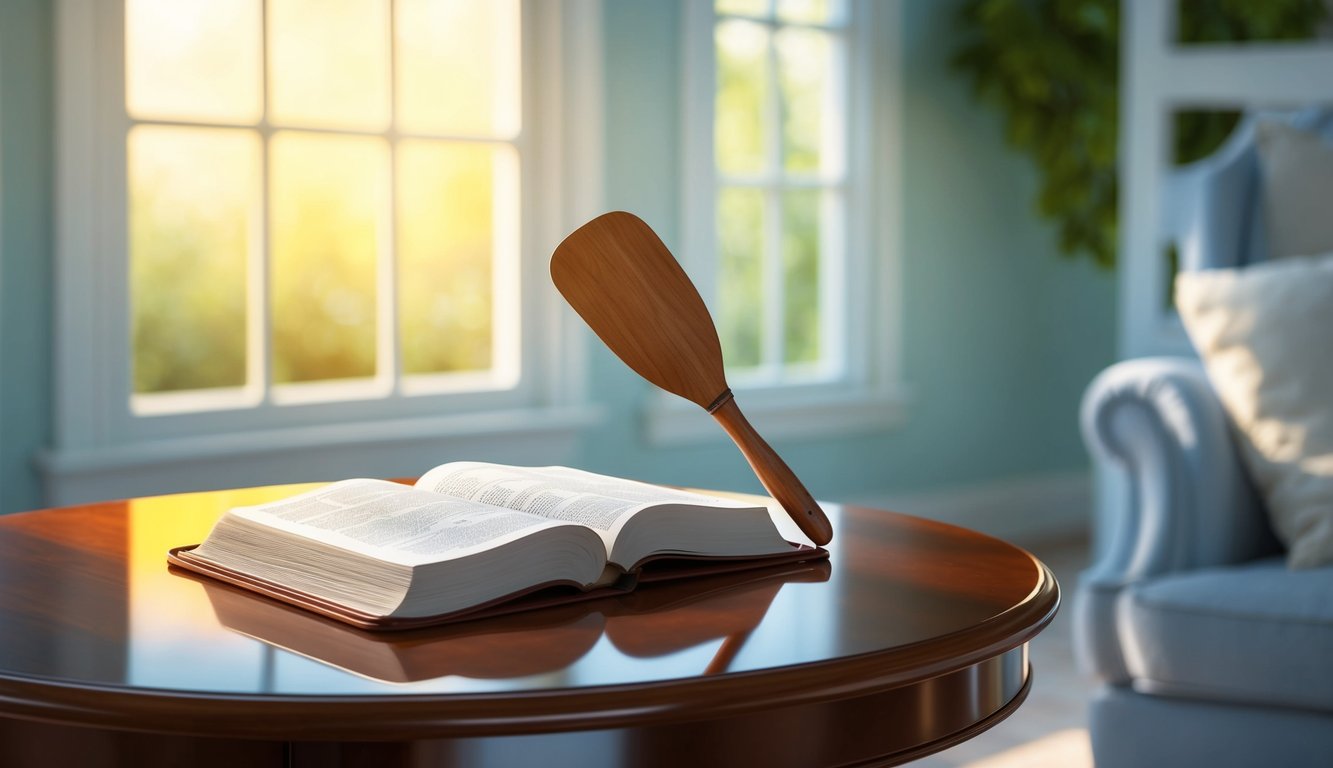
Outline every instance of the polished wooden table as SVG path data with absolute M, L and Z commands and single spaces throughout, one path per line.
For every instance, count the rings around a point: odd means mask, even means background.
M 291 486 L 137 499 L 0 517 L 0 765 L 344 765 L 731 766 L 889 765 L 938 751 L 991 727 L 1020 706 L 1032 682 L 1026 645 L 1052 618 L 1058 605 L 1058 585 L 1045 565 L 1016 547 L 968 530 L 873 509 L 827 504 L 836 533 L 829 561 L 642 588 L 632 595 L 406 634 L 368 634 L 167 569 L 166 549 L 200 540 L 222 510 L 291 494 L 302 487 Z

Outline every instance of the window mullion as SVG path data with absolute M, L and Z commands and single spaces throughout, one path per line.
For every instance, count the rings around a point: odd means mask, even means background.
M 259 225 L 247 265 L 252 276 L 247 282 L 248 301 L 251 309 L 247 326 L 247 377 L 248 387 L 257 390 L 261 407 L 272 405 L 272 338 L 270 226 L 270 161 L 271 131 L 268 120 L 270 110 L 268 1 L 261 3 L 260 24 L 261 39 L 259 48 L 261 81 L 260 88 L 262 111 L 259 129 L 261 146 L 257 220 Z
M 819 360 L 841 376 L 847 369 L 848 338 L 845 308 L 852 306 L 847 297 L 848 201 L 841 189 L 826 188 L 821 191 L 818 207 L 820 223 L 818 278 Z
M 762 338 L 762 366 L 780 377 L 785 357 L 785 298 L 782 253 L 783 212 L 782 207 L 782 159 L 784 150 L 781 131 L 783 107 L 778 71 L 776 34 L 779 27 L 774 27 L 767 42 L 768 69 L 766 86 L 770 95 L 765 123 L 768 152 L 767 164 L 769 176 L 777 181 L 767 189 L 765 196 L 765 235 L 763 239 L 763 326 L 767 331 Z
M 749 175 L 725 174 L 719 173 L 716 180 L 719 185 L 746 188 L 766 188 L 772 186 L 781 186 L 788 190 L 796 190 L 805 189 L 810 190 L 841 189 L 849 183 L 843 178 L 825 178 L 808 176 L 790 175 L 773 177 L 766 173 Z
M 377 308 L 377 378 L 387 378 L 391 391 L 395 396 L 401 394 L 403 377 L 401 349 L 401 338 L 397 297 L 398 287 L 398 181 L 398 102 L 396 26 L 397 2 L 388 3 L 388 34 L 390 117 L 388 137 L 388 161 L 386 203 L 388 208 L 387 225 L 377 262 L 378 283 Z
M 849 310 L 855 303 L 850 295 L 852 265 L 849 252 L 853 242 L 853 215 L 864 216 L 865 210 L 855 210 L 856 203 L 849 191 L 853 184 L 866 184 L 865 164 L 859 165 L 855 182 L 850 179 L 849 159 L 853 152 L 853 127 L 865 125 L 865 119 L 858 111 L 873 109 L 869 101 L 854 104 L 852 82 L 854 72 L 865 73 L 865 68 L 855 68 L 851 57 L 856 50 L 856 38 L 848 36 L 829 36 L 832 61 L 824 101 L 825 113 L 840 116 L 834 120 L 825 122 L 822 154 L 832 158 L 838 173 L 847 183 L 824 189 L 820 196 L 819 280 L 820 359 L 841 377 L 849 373 L 849 351 L 865 344 L 851 336 Z M 849 26 L 854 29 L 858 9 L 850 5 L 844 9 Z
M 260 404 L 271 404 L 272 385 L 270 281 L 269 233 L 270 227 L 269 204 L 269 184 L 270 172 L 268 131 L 260 131 L 261 150 L 259 154 L 260 170 L 257 193 L 256 218 L 258 225 L 250 246 L 247 262 L 247 270 L 251 276 L 247 281 L 247 300 L 250 310 L 247 314 L 247 387 L 255 391 Z

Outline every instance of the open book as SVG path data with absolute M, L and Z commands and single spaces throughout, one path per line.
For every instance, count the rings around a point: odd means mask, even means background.
M 562 585 L 573 588 L 513 604 L 521 609 L 598 595 L 605 590 L 631 591 L 643 566 L 655 560 L 698 561 L 665 563 L 643 578 L 668 578 L 765 564 L 776 559 L 818 559 L 828 553 L 784 541 L 764 507 L 560 467 L 532 468 L 461 462 L 435 467 L 411 486 L 380 480 L 346 480 L 276 502 L 227 511 L 201 545 L 172 550 L 171 563 L 368 629 L 417 626 L 505 610 L 504 604 L 529 593 Z

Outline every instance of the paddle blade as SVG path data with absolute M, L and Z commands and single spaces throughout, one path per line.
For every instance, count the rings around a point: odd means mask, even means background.
M 611 212 L 599 216 L 570 234 L 556 249 L 549 265 L 554 285 L 585 322 L 620 359 L 648 381 L 707 409 L 727 388 L 719 339 L 713 321 L 695 286 L 654 231 L 638 217 L 626 212 Z

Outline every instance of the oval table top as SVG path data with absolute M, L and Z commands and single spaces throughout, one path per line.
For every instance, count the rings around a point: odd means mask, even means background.
M 361 631 L 167 567 L 167 549 L 200 541 L 225 509 L 287 496 L 312 486 L 276 486 L 135 499 L 16 514 L 0 518 L 0 715 L 106 728 L 280 739 L 299 726 L 302 737 L 396 739 L 560 731 L 744 714 L 762 706 L 798 706 L 901 688 L 1020 652 L 1019 691 L 1004 694 L 1014 707 L 1028 690 L 1026 643 L 1054 617 L 1060 594 L 1052 572 L 1027 552 L 979 533 L 904 515 L 848 505 L 826 504 L 835 532 L 829 561 L 640 587 L 634 594 L 437 628 L 386 634 Z

